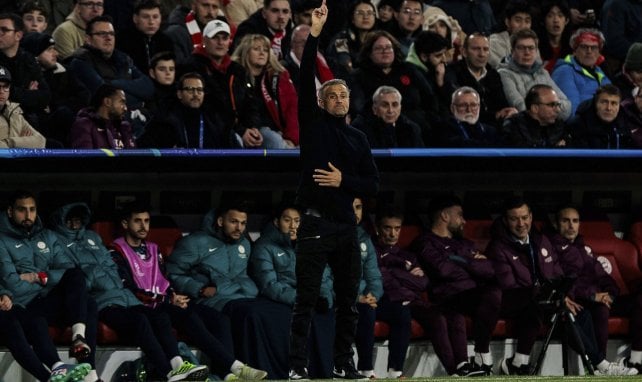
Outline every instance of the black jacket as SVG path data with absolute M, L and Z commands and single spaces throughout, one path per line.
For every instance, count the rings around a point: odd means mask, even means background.
M 596 110 L 592 98 L 583 102 L 579 105 L 575 116 L 570 119 L 567 123 L 567 127 L 569 132 L 573 138 L 573 147 L 582 148 L 610 149 L 631 148 L 637 147 L 633 141 L 630 128 L 625 125 L 622 113 L 619 113 L 615 120 L 610 123 L 605 122 L 598 118 Z
M 503 131 L 505 143 L 508 147 L 525 148 L 557 148 L 557 143 L 561 140 L 565 140 L 566 148 L 571 145 L 571 137 L 567 132 L 563 122 L 558 119 L 554 124 L 546 126 L 540 126 L 539 122 L 531 117 L 526 110 L 512 116 L 505 121 L 503 125 Z
M 253 14 L 247 19 L 240 23 L 234 36 L 233 47 L 230 51 L 231 52 L 236 48 L 244 36 L 248 34 L 260 34 L 265 36 L 272 40 L 274 34 L 270 31 L 264 18 L 262 15 L 263 7 Z M 288 55 L 290 51 L 290 43 L 293 24 L 290 19 L 285 29 L 285 34 L 281 42 L 281 48 L 282 56 L 278 59 L 282 59 Z
M 421 148 L 425 147 L 421 132 L 420 126 L 401 113 L 395 125 L 387 124 L 380 118 L 371 113 L 359 115 L 352 125 L 365 134 L 369 142 L 371 148 Z
M 116 48 L 129 55 L 133 60 L 135 66 L 145 74 L 148 75 L 148 71 L 151 58 L 157 53 L 165 51 L 174 52 L 174 46 L 171 39 L 166 35 L 159 31 L 150 38 L 137 29 L 133 28 L 119 33 L 116 39 Z
M 44 110 L 48 105 L 52 95 L 49 87 L 43 76 L 42 70 L 32 54 L 20 48 L 15 57 L 9 58 L 0 51 L 0 64 L 10 71 L 12 79 L 10 98 L 11 101 L 18 103 L 26 114 L 38 112 Z M 30 90 L 29 88 L 32 81 L 38 81 L 38 88 L 34 90 Z

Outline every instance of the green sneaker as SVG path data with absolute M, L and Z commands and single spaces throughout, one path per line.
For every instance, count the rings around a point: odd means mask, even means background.
M 267 372 L 265 371 L 253 368 L 247 365 L 243 365 L 236 374 L 237 378 L 243 380 L 261 380 L 267 377 Z
M 183 381 L 189 380 L 190 381 L 201 381 L 207 378 L 209 374 L 208 366 L 203 365 L 195 365 L 185 360 L 182 365 L 175 369 L 169 372 L 167 376 L 168 382 Z
M 86 375 L 90 372 L 91 368 L 90 364 L 84 363 L 79 364 L 63 364 L 53 369 L 47 382 L 73 382 L 82 381 Z

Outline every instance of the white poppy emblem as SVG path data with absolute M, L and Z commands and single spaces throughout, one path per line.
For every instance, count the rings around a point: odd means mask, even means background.
M 94 246 L 95 244 L 95 242 L 91 239 L 89 239 L 87 240 L 90 245 Z
M 244 254 L 245 252 L 245 248 L 241 245 L 239 245 L 238 250 L 238 251 L 240 254 Z
M 541 251 L 542 256 L 547 257 L 549 254 L 546 248 L 542 248 Z
M 41 241 L 40 240 L 37 244 L 37 247 L 40 249 L 45 249 L 47 246 L 45 242 Z
M 611 274 L 612 272 L 613 271 L 611 262 L 605 257 L 603 256 L 599 256 L 597 259 L 600 263 L 604 269 L 604 270 L 607 274 Z
M 367 251 L 367 246 L 365 242 L 361 242 L 363 243 L 360 243 L 360 247 L 361 251 L 365 251 L 363 252 Z

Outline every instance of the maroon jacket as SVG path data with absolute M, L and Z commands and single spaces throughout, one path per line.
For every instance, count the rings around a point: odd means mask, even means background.
M 411 274 L 410 270 L 418 266 L 416 256 L 411 252 L 405 251 L 397 246 L 383 246 L 378 243 L 374 245 L 377 253 L 377 262 L 382 275 L 384 294 L 390 301 L 394 302 L 407 301 L 412 302 L 421 300 L 421 293 L 425 291 L 428 284 L 428 276 L 419 277 Z
M 70 143 L 72 148 L 95 149 L 112 149 L 135 148 L 136 146 L 132 136 L 130 124 L 126 121 L 120 121 L 106 120 L 97 115 L 93 107 L 80 110 L 70 130 Z
M 549 240 L 537 232 L 532 228 L 529 236 L 530 244 L 523 245 L 514 239 L 504 224 L 501 215 L 494 222 L 491 228 L 491 240 L 486 250 L 486 255 L 492 262 L 499 285 L 503 289 L 526 288 L 535 286 L 535 281 L 531 274 L 532 265 L 530 256 L 531 250 L 535 257 L 541 278 L 551 280 L 561 277 L 563 273 L 557 254 Z
M 559 255 L 560 264 L 564 272 L 568 276 L 573 276 L 577 277 L 568 295 L 574 300 L 580 299 L 593 301 L 594 295 L 599 292 L 607 292 L 614 297 L 619 294 L 619 289 L 611 276 L 607 274 L 602 265 L 594 256 L 592 249 L 584 243 L 584 238 L 580 235 L 573 241 L 569 240 L 557 233 L 553 233 L 548 236 Z
M 428 232 L 419 239 L 421 250 L 419 254 L 419 261 L 431 280 L 431 296 L 437 301 L 443 301 L 461 292 L 478 287 L 479 285 L 494 282 L 495 274 L 491 262 L 486 259 L 474 259 L 474 254 L 478 252 L 473 242 L 465 239 L 441 237 L 432 232 Z

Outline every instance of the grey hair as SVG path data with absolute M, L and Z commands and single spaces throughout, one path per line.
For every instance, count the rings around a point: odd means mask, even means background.
M 375 91 L 372 97 L 372 100 L 373 104 L 376 104 L 379 97 L 386 94 L 395 94 L 399 98 L 399 102 L 403 101 L 402 100 L 402 96 L 398 89 L 395 88 L 395 87 L 383 85 L 383 86 L 378 87 Z
M 464 86 L 459 88 L 454 91 L 451 97 L 451 104 L 454 104 L 456 98 L 461 95 L 468 94 L 472 94 L 476 95 L 477 98 L 480 99 L 479 93 L 473 88 L 468 86 Z
M 349 95 L 350 91 L 346 81 L 342 79 L 332 79 L 323 83 L 317 93 L 317 97 L 320 99 L 324 99 L 326 89 L 330 87 L 330 86 L 339 85 L 343 85 L 347 90 Z

